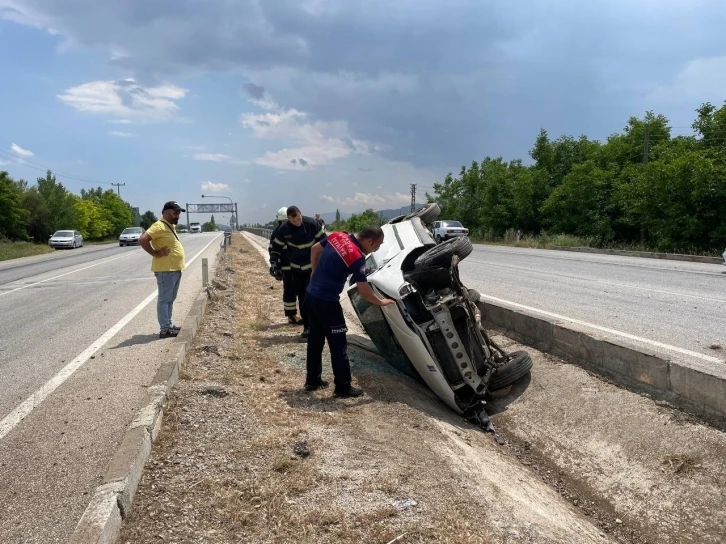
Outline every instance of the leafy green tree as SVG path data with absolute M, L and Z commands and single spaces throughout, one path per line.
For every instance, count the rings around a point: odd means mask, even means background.
M 62 183 L 57 182 L 56 178 L 49 169 L 44 177 L 37 178 L 36 186 L 39 194 L 44 204 L 44 212 L 47 219 L 42 227 L 43 235 L 41 240 L 45 241 L 56 231 L 60 229 L 74 229 L 76 222 L 76 216 L 75 203 L 79 197 L 71 193 L 64 187 Z
M 141 222 L 140 226 L 145 230 L 147 229 L 154 223 L 159 219 L 157 217 L 152 211 L 148 210 L 142 214 L 141 218 Z
M 209 221 L 202 224 L 202 231 L 207 232 L 209 232 L 216 231 L 218 227 L 217 226 L 213 215 L 212 215 Z
M 555 232 L 572 234 L 585 237 L 594 237 L 601 243 L 612 240 L 614 235 L 611 225 L 611 193 L 613 189 L 614 172 L 600 169 L 593 160 L 584 163 L 575 165 L 545 202 L 542 207 L 546 222 Z
M 336 209 L 335 219 L 336 220 L 334 221 L 339 223 L 341 220 L 341 215 L 339 209 Z
M 22 240 L 27 239 L 27 223 L 30 213 L 21 206 L 22 198 L 22 184 L 14 181 L 5 171 L 0 171 L 0 237 L 5 237 L 14 240 Z
M 347 233 L 356 233 L 369 226 L 373 225 L 380 226 L 382 222 L 380 215 L 372 209 L 369 208 L 360 214 L 353 214 L 346 222 Z
M 76 216 L 76 229 L 80 231 L 84 238 L 91 239 L 100 239 L 110 235 L 112 230 L 112 224 L 104 215 L 102 207 L 91 199 L 85 198 L 81 198 L 75 202 Z
M 134 225 L 135 215 L 131 206 L 123 200 L 113 190 L 109 189 L 102 193 L 99 204 L 104 218 L 110 223 L 110 229 L 107 236 L 117 237 L 126 228 Z

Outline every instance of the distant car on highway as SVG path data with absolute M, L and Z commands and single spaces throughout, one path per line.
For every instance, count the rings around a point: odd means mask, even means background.
M 119 246 L 123 247 L 129 245 L 138 245 L 139 237 L 143 234 L 144 230 L 140 227 L 130 227 L 123 230 L 119 237 Z
M 459 221 L 451 220 L 442 220 L 440 221 L 435 221 L 432 226 L 432 231 L 436 242 L 441 243 L 442 241 L 461 236 L 468 236 L 469 230 L 462 225 Z
M 193 233 L 200 233 L 202 232 L 202 228 L 200 223 L 196 222 L 191 222 L 189 225 L 190 232 Z
M 70 248 L 72 249 L 83 246 L 83 236 L 78 231 L 70 230 L 58 230 L 50 237 L 49 242 L 50 247 L 57 248 Z

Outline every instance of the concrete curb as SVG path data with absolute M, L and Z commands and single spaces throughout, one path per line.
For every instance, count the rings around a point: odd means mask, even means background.
M 627 388 L 666 402 L 684 411 L 692 414 L 719 428 L 726 428 L 726 362 L 720 362 L 679 357 L 654 349 L 637 347 L 624 340 L 610 336 L 597 335 L 568 324 L 519 309 L 514 309 L 484 301 L 478 303 L 487 328 L 498 330 L 514 340 L 580 365 Z
M 606 254 L 613 255 L 637 257 L 670 260 L 696 262 L 714 264 L 723 264 L 723 258 L 719 257 L 698 256 L 692 255 L 650 252 L 619 250 L 604 249 L 580 247 L 553 246 L 553 250 L 590 253 Z
M 133 501 L 144 467 L 150 456 L 153 442 L 157 439 L 161 426 L 166 402 L 170 398 L 173 386 L 177 383 L 186 354 L 195 336 L 208 305 L 208 293 L 204 289 L 196 298 L 182 325 L 182 330 L 178 337 L 172 341 L 174 351 L 172 356 L 159 367 L 148 389 L 144 403 L 135 415 L 110 463 L 102 482 L 96 489 L 90 502 L 69 540 L 69 544 L 114 544 L 118 539 L 123 521 L 130 515 Z M 215 258 L 218 263 L 221 254 L 219 250 Z

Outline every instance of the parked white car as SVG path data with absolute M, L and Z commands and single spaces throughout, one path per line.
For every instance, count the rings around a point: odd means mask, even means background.
M 130 227 L 123 230 L 119 237 L 119 246 L 123 247 L 127 245 L 139 245 L 139 237 L 143 234 L 144 230 L 140 227 Z
M 190 222 L 189 227 L 190 233 L 200 233 L 202 232 L 202 228 L 200 223 L 196 222 Z
M 530 371 L 532 364 L 530 356 L 524 351 L 507 353 L 493 342 L 481 324 L 481 311 L 477 305 L 480 295 L 461 284 L 457 265 L 474 250 L 468 237 L 456 237 L 437 245 L 427 225 L 431 223 L 439 208 L 434 204 L 404 217 L 398 217 L 383 227 L 385 238 L 381 247 L 366 258 L 366 274 L 369 283 L 378 296 L 394 299 L 398 304 L 381 307 L 373 306 L 359 295 L 356 283 L 351 280 L 347 294 L 364 328 L 375 345 L 392 366 L 405 373 L 422 379 L 436 395 L 453 409 L 484 428 L 492 429 L 485 409 L 487 393 L 507 387 Z
M 73 249 L 83 246 L 83 237 L 78 231 L 72 230 L 58 230 L 50 237 L 49 242 L 50 247 L 57 248 L 69 248 Z
M 432 226 L 432 229 L 435 241 L 438 243 L 455 237 L 468 236 L 469 230 L 462 225 L 459 221 L 451 220 L 443 220 L 439 221 L 435 221 Z

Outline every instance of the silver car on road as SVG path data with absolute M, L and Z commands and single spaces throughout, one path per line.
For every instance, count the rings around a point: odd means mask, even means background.
M 83 237 L 78 231 L 72 230 L 58 230 L 50 237 L 49 242 L 50 247 L 57 248 L 74 248 L 83 246 Z

